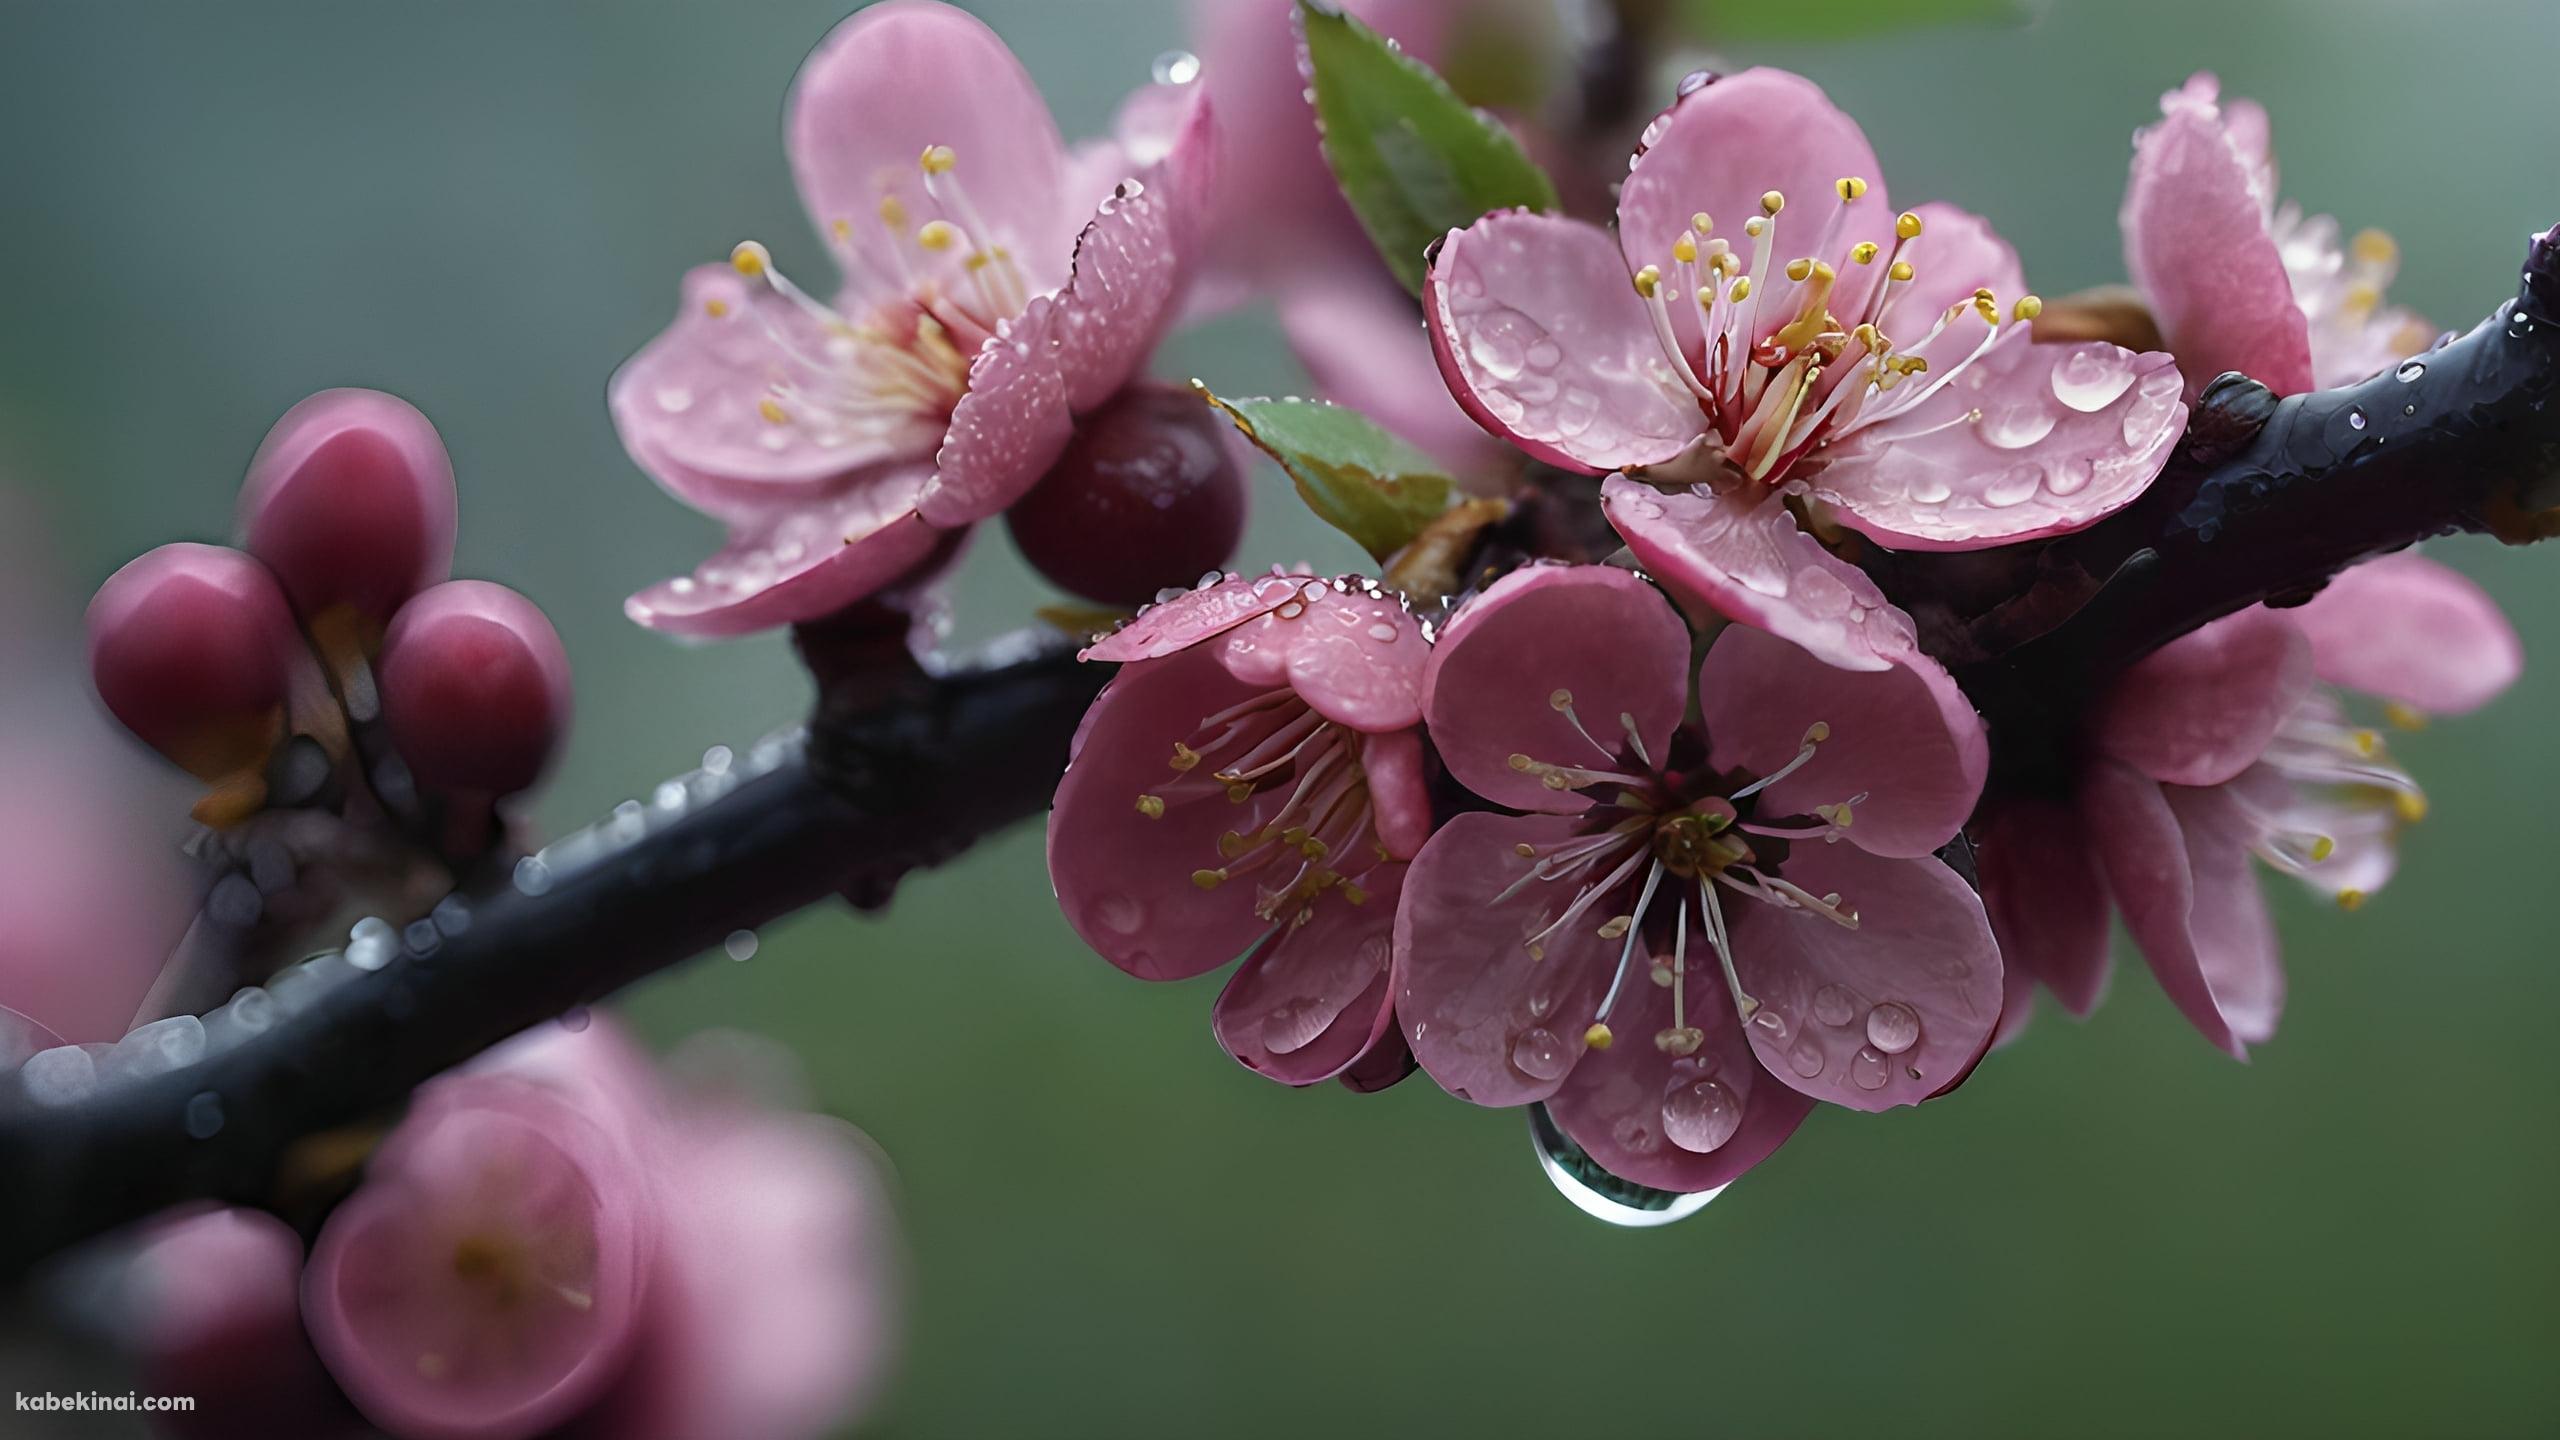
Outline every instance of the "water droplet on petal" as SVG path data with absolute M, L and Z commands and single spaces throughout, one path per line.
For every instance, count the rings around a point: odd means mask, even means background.
M 1901 1054 L 1917 1042 L 1921 1029 L 1921 1019 L 1915 1010 L 1899 1002 L 1887 1001 L 1876 1006 L 1867 1016 L 1865 1029 L 1869 1041 L 1877 1050 L 1887 1054 Z
M 1862 1046 L 1851 1059 L 1849 1070 L 1851 1081 L 1861 1090 L 1874 1091 L 1882 1088 L 1890 1078 L 1890 1073 L 1883 1056 L 1872 1047 Z
M 1811 1079 L 1820 1075 L 1824 1068 L 1824 1059 L 1820 1048 L 1809 1038 L 1802 1038 L 1789 1050 L 1787 1058 L 1790 1067 L 1800 1078 Z
M 1977 428 L 1984 442 L 1998 449 L 2021 449 L 2038 443 L 2053 431 L 2060 418 L 2054 410 L 2031 399 L 2022 399 L 1987 409 Z
M 2046 488 L 2055 496 L 2069 496 L 2085 488 L 2095 476 L 2095 467 L 2089 458 L 2079 455 L 2063 455 L 2052 460 L 2048 466 L 2045 481 Z
M 1516 1036 L 1511 1049 L 1511 1062 L 1526 1075 L 1541 1081 L 1560 1080 L 1571 1068 L 1572 1058 L 1565 1045 L 1553 1032 L 1543 1027 L 1533 1027 Z
M 1813 1017 L 1825 1025 L 1846 1026 L 1857 1014 L 1857 999 L 1848 989 L 1836 984 L 1825 984 L 1817 990 L 1812 1001 Z
M 2104 409 L 2134 383 L 2133 358 L 2119 350 L 2094 346 L 2073 351 L 2056 364 L 2050 376 L 2051 388 L 2064 405 L 2086 414 Z
M 1726 1144 L 1739 1129 L 1742 1121 L 1742 1107 L 1728 1087 L 1709 1077 L 1675 1086 L 1662 1102 L 1662 1121 L 1665 1134 L 1678 1147 L 1696 1153 L 1709 1153 Z
M 1542 1172 L 1562 1195 L 1579 1210 L 1606 1224 L 1624 1228 L 1652 1228 L 1684 1219 L 1705 1208 L 1724 1188 L 1692 1193 L 1666 1191 L 1640 1185 L 1607 1172 L 1557 1126 L 1544 1105 L 1527 1106 L 1532 1141 Z
M 586 1030 L 592 1021 L 591 1013 L 584 1007 L 575 1007 L 563 1013 L 558 1022 L 563 1029 L 574 1033 Z
M 1993 508 L 2009 508 L 2031 499 L 2044 485 L 2044 468 L 2035 461 L 2022 461 L 1993 478 L 1983 491 L 1983 501 Z
M 1095 915 L 1102 927 L 1120 935 L 1134 935 L 1143 927 L 1146 917 L 1145 907 L 1138 899 L 1126 893 L 1116 892 L 1102 897 L 1096 902 Z
M 1933 505 L 1943 503 L 1952 497 L 1952 488 L 1941 475 L 1932 472 L 1915 477 L 1906 489 L 1910 499 L 1917 503 Z

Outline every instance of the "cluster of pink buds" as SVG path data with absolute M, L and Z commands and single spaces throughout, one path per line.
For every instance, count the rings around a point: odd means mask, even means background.
M 434 427 L 407 403 L 377 392 L 340 389 L 308 398 L 279 420 L 252 462 L 237 505 L 240 548 L 177 542 L 146 553 L 101 586 L 88 612 L 91 674 L 106 707 L 133 733 L 209 786 L 195 814 L 242 845 L 266 839 L 306 852 L 357 844 L 343 828 L 296 825 L 297 815 L 412 837 L 429 856 L 461 861 L 494 843 L 493 803 L 535 782 L 565 733 L 571 709 L 568 664 L 558 637 L 540 610 L 515 592 L 489 582 L 450 579 L 457 507 L 452 467 Z

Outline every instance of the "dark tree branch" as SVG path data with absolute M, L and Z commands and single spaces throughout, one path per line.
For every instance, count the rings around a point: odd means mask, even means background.
M 1054 648 L 975 669 L 928 673 L 905 658 L 898 631 L 859 617 L 798 636 L 823 697 L 808 735 L 769 743 L 731 769 L 700 772 L 541 853 L 514 880 L 448 901 L 376 970 L 333 956 L 274 981 L 278 1018 L 180 1067 L 100 1079 L 78 1095 L 22 1072 L 0 1077 L 0 1274 L 14 1274 L 68 1245 L 186 1199 L 274 1205 L 299 1147 L 335 1128 L 384 1116 L 417 1084 L 515 1033 L 832 894 L 884 904 L 897 879 L 1045 807 L 1077 722 L 1105 676 Z M 2522 293 L 2470 334 L 2423 357 L 2424 371 L 2280 401 L 2235 376 L 2218 383 L 2167 474 L 2142 501 L 2077 537 L 1963 557 L 1871 557 L 1875 570 L 1991 717 L 2003 766 L 2052 746 L 2096 682 L 2167 639 L 2248 604 L 2308 596 L 2345 564 L 2448 531 L 2486 531 L 2520 542 L 2560 528 L 2560 229 L 2533 242 Z M 1493 542 L 1576 548 L 1524 515 Z
M 409 931 L 381 969 L 357 969 L 335 954 L 270 990 L 281 1002 L 272 1024 L 174 1070 L 100 1078 L 85 1096 L 66 1100 L 17 1074 L 0 1076 L 0 1274 L 15 1274 L 66 1245 L 190 1198 L 273 1205 L 299 1141 L 383 1114 L 419 1083 L 513 1034 L 838 892 L 876 902 L 908 871 L 955 855 L 982 836 L 1044 808 L 1076 724 L 1104 676 L 1053 647 L 988 668 L 929 675 L 910 664 L 823 708 L 820 725 L 666 786 L 652 800 L 552 846 L 490 892 L 461 896 Z

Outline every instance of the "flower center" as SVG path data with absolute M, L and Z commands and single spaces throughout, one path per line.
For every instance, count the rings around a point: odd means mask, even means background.
M 958 157 L 948 145 L 923 150 L 918 164 L 937 215 L 913 227 L 907 205 L 896 194 L 884 192 L 877 208 L 878 231 L 843 217 L 829 221 L 829 233 L 854 293 L 892 296 L 856 317 L 818 300 L 778 271 L 767 248 L 751 239 L 734 248 L 730 261 L 740 275 L 761 285 L 758 294 L 816 321 L 822 338 L 817 350 L 785 329 L 764 304 L 752 308 L 784 362 L 759 410 L 772 426 L 809 425 L 821 439 L 874 438 L 916 421 L 945 422 L 966 388 L 970 362 L 980 347 L 1030 302 L 1029 284 L 1006 241 L 971 201 L 958 175 Z M 725 303 L 714 299 L 708 313 L 724 319 Z
M 1258 805 L 1253 825 L 1223 832 L 1217 840 L 1217 865 L 1193 870 L 1191 880 L 1203 890 L 1216 890 L 1235 880 L 1251 881 L 1253 914 L 1276 925 L 1294 928 L 1313 919 L 1320 899 L 1333 894 L 1352 907 L 1367 903 L 1369 892 L 1358 882 L 1389 856 L 1375 833 L 1374 812 L 1356 733 L 1319 715 L 1288 686 L 1262 692 L 1207 718 L 1186 740 L 1176 742 L 1168 760 L 1171 782 L 1135 797 L 1139 813 L 1158 820 L 1177 807 L 1205 804 Z
M 1816 807 L 1810 817 L 1762 817 L 1757 797 L 1813 759 L 1832 732 L 1825 722 L 1808 727 L 1793 760 L 1760 779 L 1666 769 L 1647 753 L 1632 715 L 1619 715 L 1623 745 L 1603 744 L 1579 714 L 1569 691 L 1557 690 L 1549 702 L 1606 761 L 1602 766 L 1563 765 L 1515 753 L 1510 766 L 1554 788 L 1585 791 L 1593 801 L 1579 834 L 1549 846 L 1519 845 L 1514 853 L 1534 863 L 1492 903 L 1508 901 L 1532 884 L 1566 886 L 1561 907 L 1545 911 L 1522 938 L 1533 959 L 1543 961 L 1552 942 L 1582 925 L 1599 939 L 1622 941 L 1609 987 L 1583 1034 L 1590 1048 L 1607 1049 L 1616 1038 L 1608 1022 L 1632 969 L 1637 933 L 1650 925 L 1657 955 L 1649 979 L 1672 992 L 1673 1024 L 1653 1036 L 1657 1049 L 1676 1057 L 1690 1057 L 1704 1044 L 1704 1032 L 1687 1022 L 1685 989 L 1691 929 L 1715 955 L 1739 1017 L 1747 1024 L 1762 1007 L 1740 982 L 1720 892 L 1813 915 L 1854 930 L 1858 912 L 1838 894 L 1814 896 L 1779 874 L 1790 844 L 1834 841 L 1851 826 L 1861 795 Z
M 2040 298 L 2023 295 L 2004 317 L 1994 293 L 1983 288 L 1934 318 L 1897 316 L 1895 305 L 1917 276 L 1905 250 L 1923 233 L 1922 217 L 1905 211 L 1895 221 L 1895 244 L 1889 254 L 1871 240 L 1842 245 L 1845 218 L 1870 188 L 1861 177 L 1843 177 L 1811 243 L 1783 262 L 1778 233 L 1788 197 L 1772 189 L 1743 226 L 1749 257 L 1716 234 L 1713 217 L 1697 212 L 1662 265 L 1645 265 L 1632 277 L 1671 369 L 1698 402 L 1730 462 L 1753 479 L 1776 484 L 1797 460 L 1824 441 L 1904 415 L 1933 395 L 2001 338 L 2042 311 Z M 1987 331 L 1975 347 L 1941 374 L 1921 352 L 1968 316 L 1979 317 Z M 1885 328 L 1890 323 L 1917 340 L 1897 345 Z M 1950 423 L 1975 423 L 1981 412 L 1973 411 Z

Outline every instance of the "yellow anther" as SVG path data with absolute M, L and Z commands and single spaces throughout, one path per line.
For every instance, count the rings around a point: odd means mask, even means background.
M 884 224 L 894 230 L 903 231 L 907 224 L 908 213 L 902 201 L 895 194 L 884 194 L 879 202 L 877 213 Z
M 1223 859 L 1237 859 L 1255 847 L 1255 842 L 1234 831 L 1227 831 L 1220 835 L 1217 847 Z
M 1690 219 L 1690 224 L 1695 233 L 1702 238 L 1712 234 L 1713 228 L 1713 220 L 1707 212 L 1694 212 Z
M 1731 275 L 1742 267 L 1738 256 L 1728 250 L 1719 252 L 1710 257 L 1709 268 L 1719 276 Z
M 1773 217 L 1780 213 L 1785 203 L 1785 198 L 1780 191 L 1771 190 L 1763 193 L 1760 199 L 1760 206 L 1764 214 Z
M 1868 190 L 1868 182 L 1862 177 L 1851 176 L 1842 178 L 1835 183 L 1835 191 L 1844 202 L 1854 201 L 1864 196 Z
M 1637 271 L 1633 278 L 1634 287 L 1639 296 L 1649 300 L 1655 297 L 1658 289 L 1660 274 L 1658 267 L 1648 265 Z
M 1888 275 L 1891 282 L 1908 283 L 1913 279 L 1915 271 L 1909 261 L 1896 260 L 1889 267 Z
M 2423 712 L 2400 702 L 2395 701 L 2384 704 L 2384 716 L 2390 725 L 2404 731 L 2414 731 L 2424 729 L 2428 722 L 2428 716 Z
M 1806 280 L 1811 272 L 1813 262 L 1806 258 L 1799 258 L 1788 262 L 1784 272 L 1789 280 L 1799 282 Z
M 957 243 L 959 232 L 949 222 L 937 219 L 926 223 L 916 231 L 916 242 L 927 251 L 942 251 L 950 248 Z
M 1804 733 L 1802 744 L 1814 745 L 1828 740 L 1831 736 L 1831 729 L 1825 721 L 1817 720 L 1810 725 Z
M 2030 294 L 2020 298 L 2012 307 L 2013 319 L 2021 321 L 2032 321 L 2040 316 L 2043 306 L 2040 296 Z
M 1173 752 L 1168 765 L 1177 772 L 1188 772 L 1198 764 L 1201 758 L 1199 754 L 1185 743 L 1176 742 L 1173 747 Z
M 1760 216 L 1752 216 L 1746 223 L 1744 228 L 1746 236 L 1756 239 L 1764 233 L 1768 224 L 1767 218 Z
M 2336 893 L 2336 901 L 2341 909 L 2348 912 L 2353 912 L 2361 908 L 2368 898 L 2367 892 L 2353 888 L 2345 888 Z
M 1533 846 L 1525 842 L 1519 842 L 1513 847 L 1515 854 L 1523 858 L 1533 858 L 1536 852 Z
M 1322 841 L 1311 838 L 1302 842 L 1298 848 L 1303 857 L 1312 860 L 1322 860 L 1330 855 L 1330 848 Z
M 1161 819 L 1166 811 L 1165 802 L 1161 796 L 1142 793 L 1136 799 L 1136 810 L 1151 819 Z
M 852 231 L 851 220 L 838 218 L 831 221 L 829 227 L 831 235 L 840 243 L 850 243 Z
M 1369 897 L 1369 893 L 1355 884 L 1346 882 L 1340 885 L 1340 893 L 1347 904 L 1358 906 L 1365 904 Z
M 2343 306 L 2351 312 L 2359 314 L 2369 313 L 2380 305 L 2382 298 L 2381 290 L 2369 283 L 2357 283 L 2349 287 L 2343 299 Z
M 2400 792 L 2395 795 L 2395 809 L 2400 819 L 2405 823 L 2417 823 L 2425 819 L 2428 813 L 2428 803 L 2423 794 L 2411 792 Z
M 770 256 L 767 248 L 755 241 L 743 241 L 733 248 L 731 263 L 736 272 L 742 276 L 752 278 L 764 275 L 770 267 Z
M 767 396 L 759 401 L 758 412 L 766 422 L 776 425 L 782 425 L 788 423 L 790 417 L 782 405 L 774 398 Z
M 2379 733 L 2369 728 L 2359 728 L 2351 733 L 2351 743 L 2359 756 L 2365 758 L 2373 758 L 2381 750 L 2381 737 Z
M 964 261 L 964 267 L 971 272 L 983 270 L 990 262 L 992 257 L 986 251 L 972 251 Z
M 2390 235 L 2380 230 L 2368 228 L 2358 231 L 2350 241 L 2351 252 L 2355 259 L 2370 265 L 2387 265 L 2397 260 L 2399 253 L 2396 243 Z
M 1593 1022 L 1584 1033 L 1584 1042 L 1589 1049 L 1597 1051 L 1606 1051 L 1613 1042 L 1614 1036 L 1609 1026 L 1600 1022 Z
M 1568 710 L 1573 704 L 1573 698 L 1570 690 L 1558 688 L 1549 695 L 1549 703 L 1552 709 L 1561 712 Z
M 1881 331 L 1871 323 L 1860 323 L 1850 334 L 1851 342 L 1871 353 L 1881 353 L 1889 346 Z
M 1738 302 L 1747 299 L 1751 292 L 1751 283 L 1749 277 L 1745 276 L 1734 279 L 1729 292 L 1731 300 Z
M 1870 241 L 1862 241 L 1853 247 L 1850 254 L 1854 263 L 1864 265 L 1873 263 L 1880 253 L 1879 245 Z
M 724 318 L 731 311 L 727 300 L 715 297 L 706 300 L 703 307 L 705 314 L 714 319 Z
M 1907 240 L 1918 237 L 1924 230 L 1922 219 L 1915 213 L 1906 211 L 1898 216 L 1895 223 L 1895 232 L 1900 239 Z
M 1596 931 L 1598 938 L 1615 940 L 1622 937 L 1632 928 L 1633 917 L 1629 915 L 1620 915 L 1611 918 Z
M 2314 864 L 2324 862 L 2335 853 L 2336 845 L 2333 837 L 2326 835 L 2317 835 L 2308 849 L 2308 857 Z
M 933 145 L 925 148 L 920 155 L 920 167 L 926 175 L 939 175 L 948 173 L 956 166 L 956 155 L 950 146 Z
M 1229 877 L 1223 869 L 1200 869 L 1193 872 L 1191 878 L 1195 885 L 1204 890 L 1214 890 Z
M 1677 263 L 1694 263 L 1698 257 L 1697 245 L 1693 236 L 1685 231 L 1673 242 L 1672 255 Z
M 1510 768 L 1516 772 L 1526 773 L 1535 768 L 1536 762 L 1524 753 L 1513 753 L 1508 758 L 1507 762 Z
M 1541 961 L 1545 958 L 1546 952 L 1543 945 L 1535 941 L 1526 942 L 1525 948 L 1533 962 Z
M 1970 302 L 1973 310 L 1989 324 L 1996 326 L 2000 319 L 2000 310 L 1995 296 L 1987 289 L 1977 289 Z

